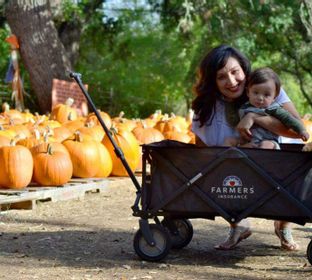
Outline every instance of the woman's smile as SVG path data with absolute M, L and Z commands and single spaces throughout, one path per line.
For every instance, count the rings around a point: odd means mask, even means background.
M 232 101 L 239 97 L 243 94 L 246 80 L 244 72 L 236 58 L 230 57 L 224 67 L 217 71 L 216 83 L 219 91 L 227 101 Z

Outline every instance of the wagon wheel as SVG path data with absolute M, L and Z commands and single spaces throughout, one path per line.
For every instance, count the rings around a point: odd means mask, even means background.
M 138 256 L 144 260 L 149 261 L 158 261 L 166 257 L 169 252 L 171 248 L 171 240 L 169 235 L 167 231 L 160 225 L 152 224 L 149 225 L 151 233 L 155 241 L 155 245 L 150 245 L 145 239 L 140 228 L 136 233 L 134 239 L 134 249 Z
M 166 218 L 162 221 L 162 225 L 168 229 L 172 243 L 172 248 L 179 249 L 180 249 L 188 245 L 192 239 L 193 235 L 193 227 L 191 223 L 188 219 L 170 219 Z
M 312 239 L 309 243 L 308 247 L 307 248 L 307 257 L 310 264 L 312 265 Z

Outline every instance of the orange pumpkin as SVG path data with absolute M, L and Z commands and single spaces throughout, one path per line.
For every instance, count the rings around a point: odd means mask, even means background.
M 109 129 L 111 128 L 112 122 L 111 118 L 109 114 L 103 111 L 99 110 L 98 109 L 98 113 L 99 113 L 107 128 Z M 90 122 L 90 121 L 94 123 L 95 124 L 100 125 L 100 123 L 97 117 L 94 112 L 88 115 L 86 119 L 86 122 Z
M 64 123 L 63 122 L 63 126 L 70 130 L 73 133 L 78 129 L 82 127 L 84 127 L 85 122 L 83 120 L 79 119 L 71 121 L 68 121 Z
M 99 156 L 99 161 L 98 163 L 99 169 L 95 176 L 95 177 L 99 177 L 103 178 L 107 177 L 111 174 L 113 166 L 112 158 L 111 157 L 106 147 L 101 143 L 96 143 L 98 144 Z
M 186 133 L 172 130 L 165 133 L 164 134 L 165 139 L 173 140 L 185 143 L 190 143 L 192 139 L 191 136 Z
M 58 151 L 53 151 L 52 145 L 48 144 L 45 152 L 33 153 L 34 166 L 33 179 L 38 184 L 45 186 L 51 185 L 52 186 L 62 185 L 66 183 L 71 179 L 73 172 L 73 166 L 69 154 Z
M 137 127 L 132 131 L 135 137 L 136 137 L 140 144 L 148 144 L 153 142 L 157 142 L 163 140 L 164 138 L 163 134 L 158 130 L 152 127 L 147 127 L 145 124 L 145 120 L 144 122 L 142 121 L 140 126 Z
M 69 157 L 69 153 L 67 149 L 62 143 L 54 142 L 47 142 L 45 139 L 44 142 L 39 143 L 30 148 L 30 150 L 33 155 L 39 153 L 44 153 L 48 150 L 48 146 L 50 146 L 53 152 L 61 152 L 67 154 Z
M 118 129 L 119 130 L 124 130 L 131 131 L 137 126 L 136 121 L 127 119 L 128 118 L 124 118 L 125 113 L 122 110 L 119 114 L 119 116 L 112 119 L 112 126 Z
M 31 136 L 31 133 L 29 129 L 26 125 L 20 124 L 12 124 L 8 125 L 5 125 L 4 128 L 8 129 L 15 132 L 15 134 L 19 136 L 21 138 L 26 138 Z
M 95 123 L 91 121 L 90 122 L 86 122 L 85 126 L 78 129 L 78 130 L 83 136 L 86 135 L 91 136 L 92 139 L 98 142 L 101 142 L 105 134 L 104 129 L 99 125 L 95 125 Z
M 10 129 L 5 129 L 1 124 L 0 127 L 0 135 L 7 137 L 11 139 L 12 139 L 16 136 L 16 132 L 15 131 Z
M 10 138 L 6 137 L 7 136 L 0 135 L 0 147 L 5 146 L 9 146 L 10 144 Z
M 32 156 L 30 152 L 26 147 L 19 145 L 15 145 L 15 141 L 11 141 L 11 146 L 6 146 L 0 147 L 0 160 L 1 164 L 0 173 L 0 186 L 2 187 L 16 189 L 21 189 L 27 186 L 30 182 L 32 177 L 33 171 L 33 160 Z
M 59 104 L 55 106 L 52 110 L 50 117 L 51 120 L 55 120 L 59 122 L 60 123 L 64 123 L 70 120 L 76 120 L 78 117 L 77 112 L 74 108 L 70 107 L 73 105 L 74 101 L 72 98 L 68 98 L 65 103 L 66 104 Z
M 60 143 L 72 136 L 73 134 L 69 129 L 64 126 L 60 126 L 62 127 L 57 127 L 53 129 L 53 136 L 57 142 L 61 142 Z
M 16 121 L 17 123 L 21 123 L 25 122 L 24 118 L 23 113 L 19 111 L 14 109 L 10 109 L 10 105 L 6 102 L 5 101 L 2 105 L 3 113 L 0 113 L 4 116 L 9 119 Z
M 33 148 L 32 147 L 37 145 L 42 141 L 40 137 L 40 133 L 39 130 L 35 129 L 34 128 L 33 135 L 33 136 L 27 138 L 23 138 L 17 141 L 17 144 L 24 146 L 29 149 Z
M 75 139 L 72 140 L 68 139 L 63 142 L 63 144 L 67 149 L 70 155 L 73 165 L 73 176 L 78 177 L 84 178 L 93 177 L 98 173 L 99 169 L 99 159 L 97 142 L 89 140 L 83 140 L 83 139 L 79 132 L 75 132 Z
M 185 129 L 183 127 L 182 129 L 180 122 L 176 120 L 169 118 L 167 114 L 166 113 L 162 119 L 163 120 L 158 121 L 154 127 L 155 128 L 159 130 L 160 132 L 164 134 L 171 131 L 176 131 L 181 132 Z
M 116 129 L 111 129 L 112 136 L 116 143 L 121 149 L 130 168 L 133 172 L 137 167 L 139 163 L 140 157 L 140 148 L 137 140 L 134 135 L 130 132 L 126 130 L 121 130 L 117 131 Z M 102 142 L 108 150 L 111 156 L 113 162 L 113 166 L 112 175 L 119 176 L 129 176 L 121 161 L 116 155 L 114 151 L 114 148 L 110 141 L 108 137 L 104 137 Z

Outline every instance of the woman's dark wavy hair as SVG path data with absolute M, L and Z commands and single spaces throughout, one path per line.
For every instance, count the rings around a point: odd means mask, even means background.
M 245 74 L 247 79 L 251 70 L 251 66 L 249 60 L 240 52 L 236 49 L 232 47 L 225 45 L 220 45 L 209 52 L 202 60 L 199 66 L 198 73 L 198 79 L 196 83 L 193 88 L 194 93 L 197 95 L 192 104 L 192 108 L 197 116 L 196 120 L 200 122 L 200 126 L 202 126 L 209 121 L 208 125 L 210 125 L 214 114 L 216 101 L 218 96 L 218 90 L 216 82 L 217 71 L 224 67 L 230 57 L 237 59 Z M 239 98 L 237 99 L 236 103 L 241 104 L 247 100 L 246 94 L 244 94 Z

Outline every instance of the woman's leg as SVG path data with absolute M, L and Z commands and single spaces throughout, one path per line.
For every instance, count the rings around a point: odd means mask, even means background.
M 230 229 L 227 237 L 223 242 L 219 244 L 214 247 L 215 249 L 224 250 L 229 250 L 235 248 L 238 243 L 243 240 L 248 238 L 252 233 L 250 229 L 250 223 L 248 219 L 244 219 L 239 222 L 240 223 L 234 224 L 230 224 Z
M 299 248 L 298 244 L 294 241 L 292 235 L 291 230 L 290 223 L 285 221 L 276 221 L 274 222 L 275 234 L 279 237 L 281 244 L 281 248 L 291 251 L 298 250 Z

